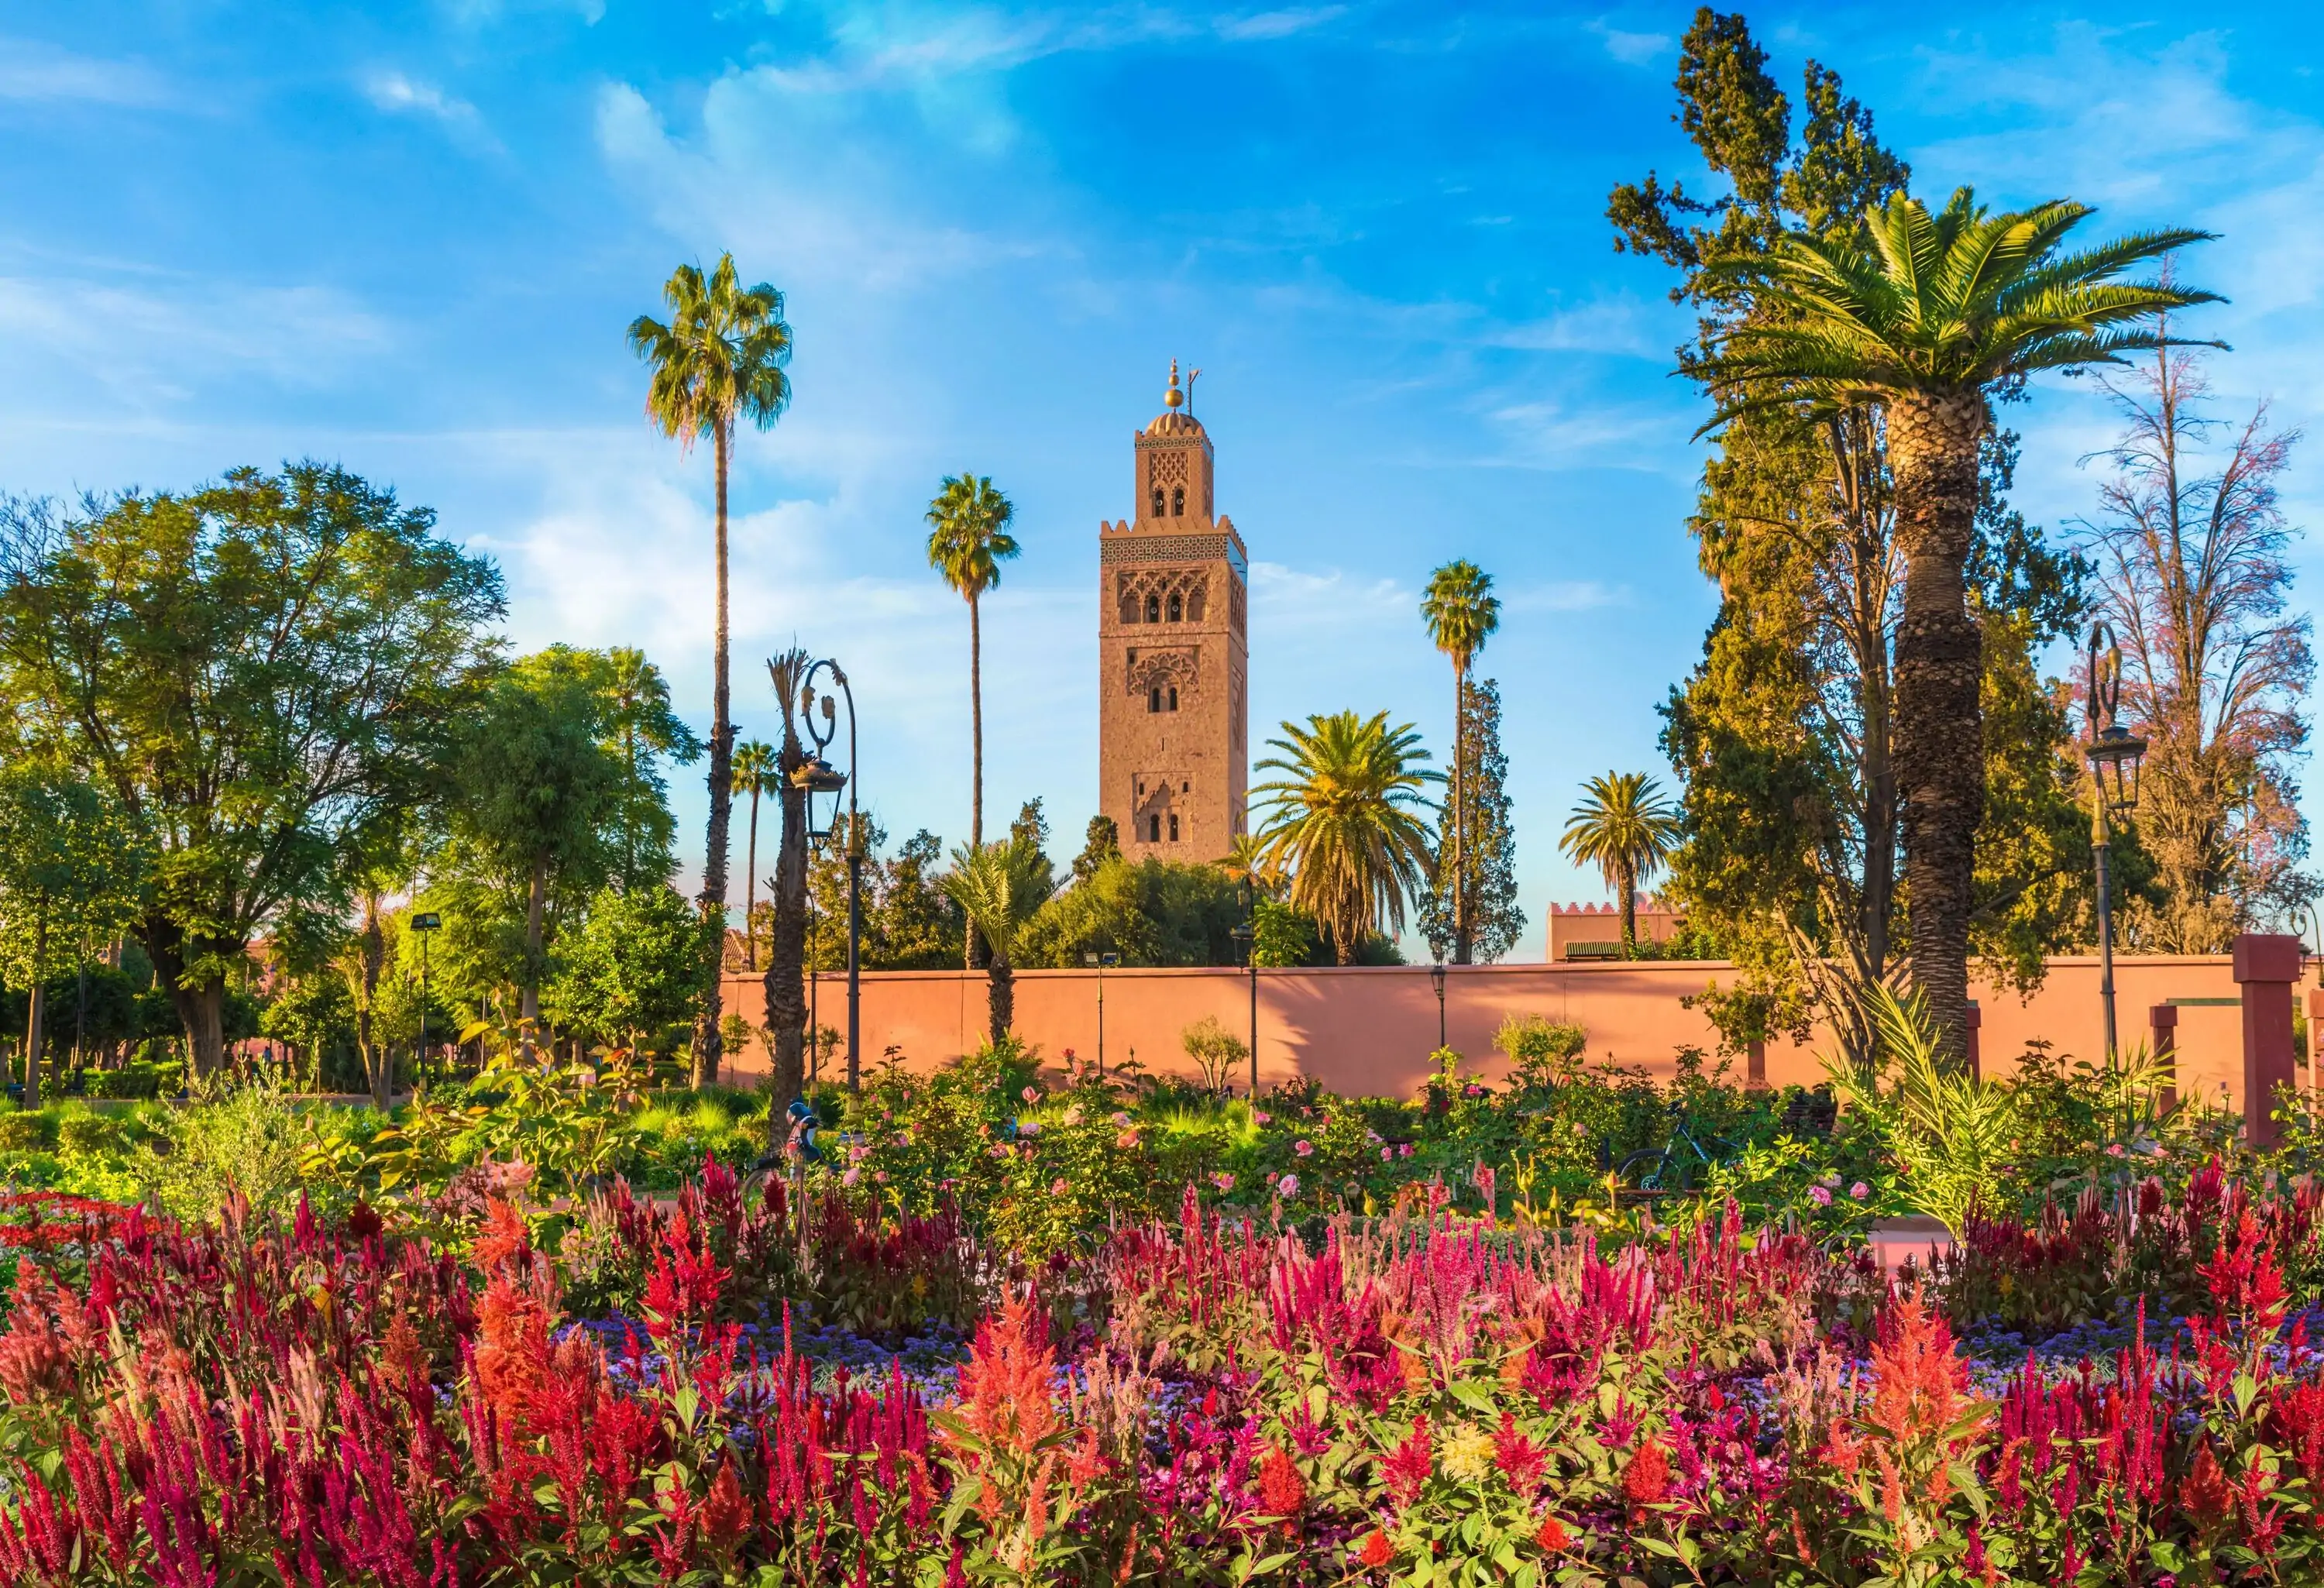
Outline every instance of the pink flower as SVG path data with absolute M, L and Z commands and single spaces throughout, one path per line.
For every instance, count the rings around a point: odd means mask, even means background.
M 1030 1103 L 1038 1101 L 1041 1094 L 1038 1087 L 1028 1085 L 1021 1090 L 1020 1094 L 1022 1101 Z
M 1128 1127 L 1131 1122 L 1131 1117 L 1125 1112 L 1118 1111 L 1111 1116 L 1111 1121 L 1118 1127 Z
M 841 1176 L 843 1186 L 852 1187 L 858 1184 L 861 1177 L 861 1169 L 851 1165 Z
M 1384 1145 L 1379 1149 L 1379 1157 L 1382 1162 L 1393 1161 L 1394 1154 L 1391 1149 Z
M 1810 1198 L 1821 1206 L 1829 1206 L 1832 1200 L 1831 1191 L 1825 1186 L 1820 1184 L 1810 1186 L 1808 1193 Z
M 1312 1156 L 1314 1150 L 1313 1144 L 1308 1140 L 1301 1139 L 1295 1143 L 1295 1153 L 1303 1158 Z
M 849 1149 L 849 1159 L 851 1163 L 858 1163 L 870 1155 L 871 1149 L 866 1144 L 859 1142 L 852 1145 Z
M 1019 1132 L 1020 1136 L 1028 1137 L 1036 1136 L 1040 1133 L 1041 1127 L 1038 1122 L 1028 1121 L 1019 1122 Z
M 1253 1110 L 1253 1120 L 1257 1124 L 1264 1126 L 1271 1122 L 1271 1115 L 1265 1111 Z
M 1855 1182 L 1850 1187 L 1849 1195 L 1854 1200 L 1864 1201 L 1869 1196 L 1869 1188 L 1864 1182 Z
M 1572 1126 L 1572 1133 L 1577 1137 L 1582 1137 L 1587 1135 L 1587 1128 L 1583 1122 L 1576 1120 Z
M 1053 1181 L 1050 1189 L 1050 1196 L 1061 1197 L 1067 1194 L 1069 1187 L 1066 1179 L 1060 1177 Z
M 2116 1143 L 2108 1146 L 2107 1149 L 2107 1154 L 2117 1158 L 2126 1156 L 2126 1149 L 2123 1145 Z
M 1268 1170 L 1266 1175 L 1266 1180 L 1270 1185 L 1275 1184 L 1280 1177 L 1278 1171 Z
M 873 1178 L 875 1183 L 882 1185 L 887 1184 L 890 1177 L 887 1172 L 883 1170 L 874 1171 Z
M 1235 1183 L 1235 1177 L 1231 1173 L 1219 1172 L 1211 1177 L 1213 1182 L 1221 1194 L 1224 1194 L 1231 1191 Z
M 1278 1195 L 1287 1197 L 1296 1197 L 1299 1189 L 1299 1182 L 1296 1175 L 1283 1175 L 1276 1183 L 1275 1188 Z
M 1401 1158 L 1409 1159 L 1414 1155 L 1415 1149 L 1413 1143 L 1406 1142 L 1399 1145 L 1398 1152 Z
M 1011 1149 L 1007 1145 L 996 1143 L 989 1149 L 989 1155 L 997 1159 L 1004 1159 L 1011 1155 Z

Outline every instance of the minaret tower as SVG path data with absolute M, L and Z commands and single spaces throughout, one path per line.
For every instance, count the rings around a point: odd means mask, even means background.
M 1248 558 L 1231 521 L 1213 514 L 1213 449 L 1204 429 L 1192 415 L 1173 360 L 1163 413 L 1133 438 L 1135 517 L 1101 525 L 1101 810 L 1114 819 L 1125 855 L 1197 863 L 1222 860 L 1246 827 L 1248 790 Z

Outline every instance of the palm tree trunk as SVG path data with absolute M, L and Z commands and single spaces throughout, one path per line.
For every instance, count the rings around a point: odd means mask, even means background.
M 1958 1061 L 1967 1051 L 1969 925 L 1971 913 L 1975 835 L 1984 810 L 1984 763 L 1981 716 L 1981 633 L 1967 605 L 1964 566 L 1972 540 L 1979 485 L 1978 444 L 1984 420 L 1983 393 L 1974 391 L 1942 394 L 1900 394 L 1888 404 L 1888 435 L 1899 541 L 1906 557 L 1906 586 L 1895 646 L 1894 752 L 1903 805 L 1912 971 L 1947 1057 Z
M 756 819 L 761 791 L 754 786 L 752 791 L 746 854 L 746 905 L 745 919 L 746 969 L 755 972 L 758 968 L 756 955 L 755 916 L 755 848 Z
M 1634 956 L 1637 945 L 1636 919 L 1636 872 L 1632 866 L 1625 863 L 1618 874 L 1618 895 L 1621 937 L 1625 957 Z
M 692 1081 L 696 1088 L 714 1083 L 720 1065 L 720 1024 L 731 807 L 732 726 L 730 723 L 728 540 L 728 481 L 731 437 L 727 423 L 714 425 L 715 489 L 715 550 L 716 602 L 714 662 L 714 717 L 708 760 L 709 810 L 701 907 L 712 934 L 707 982 L 694 1029 Z
M 989 956 L 989 1038 L 996 1048 L 1007 1039 L 1013 1022 L 1013 970 L 1007 958 L 998 954 Z
M 778 761 L 778 805 L 781 818 L 768 969 L 762 982 L 766 1023 L 772 1066 L 770 1083 L 779 1104 L 801 1094 L 806 1082 L 803 1029 L 808 1014 L 803 970 L 806 943 L 806 795 L 791 782 L 790 773 L 800 762 L 804 752 L 787 725 L 785 743 Z M 771 1146 L 779 1146 L 785 1124 L 779 1106 L 770 1120 Z
M 1455 658 L 1455 706 L 1452 779 L 1454 877 L 1452 892 L 1453 963 L 1464 965 L 1470 962 L 1471 937 L 1466 909 L 1465 814 L 1463 795 L 1466 747 L 1463 727 L 1465 699 L 1465 662 Z
M 981 848 L 982 789 L 981 687 L 981 623 L 979 597 L 972 587 L 967 597 L 971 617 L 972 760 L 973 763 L 971 849 Z M 964 966 L 973 969 L 977 963 L 978 931 L 973 917 L 965 924 L 964 945 Z

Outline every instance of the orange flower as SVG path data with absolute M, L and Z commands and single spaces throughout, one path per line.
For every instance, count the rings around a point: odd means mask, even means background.
M 704 1534 L 714 1548 L 724 1552 L 740 1543 L 751 1528 L 754 1515 L 752 1501 L 743 1494 L 735 1473 L 733 1461 L 722 1462 L 717 1477 L 712 1482 L 703 1511 Z
M 509 1204 L 496 1196 L 489 1198 L 485 1221 L 473 1246 L 473 1255 L 479 1268 L 489 1274 L 512 1260 L 530 1257 L 529 1232 L 520 1213 Z
M 1286 1519 L 1296 1517 L 1303 1508 L 1306 1498 L 1304 1481 L 1294 1461 L 1278 1447 L 1268 1445 L 1259 1462 L 1259 1485 L 1260 1510 L 1268 1515 Z
M 1536 1545 L 1548 1554 L 1561 1554 L 1571 1546 L 1572 1539 L 1561 1520 L 1554 1515 L 1545 1518 L 1536 1536 Z
M 1056 1362 L 1044 1328 L 1027 1298 L 1009 1300 L 998 1322 L 988 1316 L 980 1325 L 969 1362 L 960 1370 L 960 1418 L 973 1435 L 990 1447 L 1028 1453 L 1054 1430 L 1057 1422 L 1050 1391 Z
M 2208 1440 L 2200 1447 L 2188 1477 L 2180 1485 L 2180 1501 L 2201 1528 L 2207 1531 L 2227 1515 L 2234 1502 L 2234 1494 Z
M 1364 1566 L 1376 1568 L 1388 1565 L 1393 1557 L 1393 1548 L 1383 1532 L 1375 1528 L 1366 1538 L 1358 1554 L 1357 1559 Z
M 546 1314 L 538 1298 L 511 1284 L 504 1274 L 494 1275 L 479 1304 L 475 1369 L 479 1390 L 509 1431 L 519 1432 L 526 1426 L 533 1405 L 548 1380 L 551 1352 Z

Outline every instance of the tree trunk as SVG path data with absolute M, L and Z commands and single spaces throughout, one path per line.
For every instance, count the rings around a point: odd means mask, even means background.
M 1904 599 L 1895 645 L 1895 758 L 1903 811 L 1913 981 L 1924 998 L 1945 1055 L 1958 1061 L 1967 1051 L 1969 927 L 1971 912 L 1975 835 L 1984 810 L 1984 759 L 1981 725 L 1981 633 L 1966 604 L 1964 565 L 1970 548 L 1979 490 L 1978 443 L 1985 415 L 1981 392 L 1899 395 L 1888 404 L 1888 434 L 1898 538 L 1907 561 Z
M 1635 955 L 1637 943 L 1636 922 L 1636 899 L 1637 890 L 1635 872 L 1626 864 L 1619 872 L 1618 890 L 1620 912 L 1620 931 L 1625 957 Z
M 807 1010 L 803 968 L 806 934 L 807 795 L 793 784 L 791 775 L 805 755 L 788 724 L 787 700 L 785 741 L 779 760 L 778 805 L 781 818 L 768 968 L 763 980 L 765 1017 L 772 1068 L 770 1081 L 778 1105 L 769 1125 L 778 1147 L 785 1126 L 779 1105 L 802 1094 L 806 1079 L 803 1033 Z
M 168 992 L 186 1036 L 189 1070 L 194 1077 L 206 1077 L 223 1065 L 222 1009 L 224 988 L 222 979 L 195 988 L 185 985 L 189 944 L 184 930 L 168 918 L 158 914 L 145 917 L 137 930 L 154 968 L 157 985 Z M 196 954 L 210 946 L 199 943 L 189 945 Z
M 971 847 L 982 845 L 982 766 L 981 695 L 981 622 L 979 598 L 973 591 L 968 598 L 971 619 L 971 673 L 973 770 Z
M 393 1056 L 375 1036 L 374 1023 L 376 993 L 384 958 L 384 941 L 379 918 L 377 894 L 366 891 L 364 929 L 361 937 L 362 996 L 357 1011 L 357 1033 L 359 1048 L 370 1084 L 374 1107 L 383 1113 L 390 1108 L 392 1093 Z
M 540 1020 L 540 984 L 545 956 L 545 914 L 547 857 L 537 854 L 531 872 L 528 896 L 526 941 L 526 979 L 521 990 L 519 1018 L 524 1028 L 523 1048 L 529 1060 L 533 1054 Z
M 1472 934 L 1468 921 L 1466 890 L 1467 872 L 1465 842 L 1464 774 L 1467 750 L 1465 727 L 1465 663 L 1455 659 L 1455 711 L 1452 796 L 1453 809 L 1452 963 L 1462 965 L 1471 963 Z
M 1007 958 L 1000 954 L 991 954 L 988 965 L 989 1038 L 993 1046 L 998 1047 L 1008 1038 L 1013 1021 L 1013 970 Z
M 745 969 L 754 972 L 759 969 L 756 955 L 755 911 L 755 856 L 756 822 L 761 791 L 754 786 L 751 798 L 746 854 Z
M 45 999 L 44 992 L 47 923 L 44 912 L 36 922 L 28 1008 L 26 1039 L 24 1108 L 34 1111 L 40 1107 L 43 1061 Z
M 730 721 L 728 549 L 728 478 L 731 439 L 728 425 L 723 421 L 714 426 L 715 486 L 715 614 L 714 669 L 714 720 L 708 756 L 709 813 L 701 905 L 711 939 L 707 983 L 696 1020 L 692 1046 L 692 1083 L 697 1087 L 715 1083 L 720 1066 L 720 1026 L 731 807 L 731 762 L 733 734 Z

